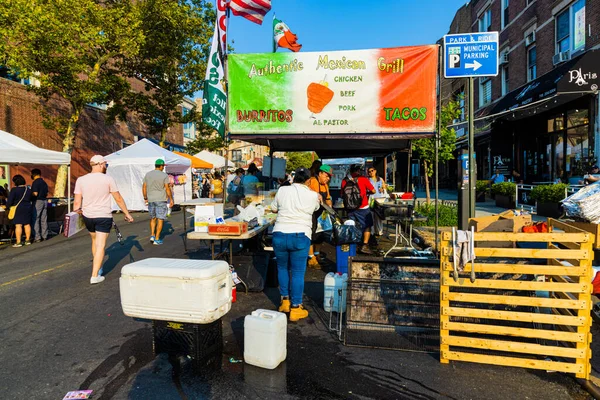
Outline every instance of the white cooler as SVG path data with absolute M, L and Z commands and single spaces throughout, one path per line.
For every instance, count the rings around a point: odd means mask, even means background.
M 120 292 L 123 311 L 126 316 L 148 319 L 203 324 L 211 323 L 222 317 L 231 309 L 232 296 L 232 282 L 228 263 L 223 261 L 153 258 L 149 258 L 126 265 L 122 268 L 120 280 Z

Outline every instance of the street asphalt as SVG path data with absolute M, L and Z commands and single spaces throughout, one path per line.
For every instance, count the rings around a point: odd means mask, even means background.
M 186 370 L 179 376 L 173 376 L 173 367 L 165 355 L 153 356 L 151 324 L 124 316 L 120 304 L 118 280 L 121 268 L 132 261 L 150 257 L 183 258 L 208 258 L 207 248 L 185 255 L 182 238 L 183 230 L 181 212 L 174 214 L 166 228 L 168 232 L 163 246 L 149 244 L 148 214 L 134 214 L 135 222 L 127 225 L 118 214 L 115 218 L 124 236 L 124 245 L 118 245 L 114 232 L 110 237 L 104 269 L 106 282 L 90 286 L 91 255 L 89 234 L 82 232 L 68 239 L 58 235 L 44 242 L 16 249 L 3 245 L 0 249 L 0 399 L 61 399 L 70 390 L 94 389 L 93 399 L 444 399 L 586 399 L 590 398 L 570 376 L 542 371 L 455 362 L 448 365 L 440 365 L 437 354 L 395 351 L 344 346 L 327 329 L 321 308 L 323 271 L 307 272 L 306 295 L 311 316 L 306 320 L 288 324 L 288 359 L 273 371 L 230 362 L 230 358 L 243 360 L 243 318 L 257 308 L 274 309 L 278 298 L 277 289 L 247 295 L 238 292 L 238 300 L 223 320 L 224 349 L 221 364 L 216 370 L 198 375 Z

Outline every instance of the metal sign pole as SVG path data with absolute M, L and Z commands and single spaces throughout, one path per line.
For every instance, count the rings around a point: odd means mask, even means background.
M 469 218 L 475 218 L 475 200 L 474 196 L 475 180 L 475 166 L 473 154 L 474 152 L 474 131 L 473 114 L 474 102 L 473 95 L 474 91 L 473 86 L 473 77 L 469 77 L 469 117 L 468 160 L 469 180 L 469 184 L 468 188 L 469 192 Z

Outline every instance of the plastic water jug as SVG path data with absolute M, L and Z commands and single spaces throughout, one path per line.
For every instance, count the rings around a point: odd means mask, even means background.
M 287 353 L 287 319 L 285 314 L 271 310 L 259 309 L 244 318 L 244 361 L 248 364 L 268 369 L 275 369 L 280 363 L 286 359 Z
M 347 282 L 348 277 L 346 273 L 342 274 L 329 272 L 324 279 L 324 308 L 326 312 L 346 312 L 346 306 Z

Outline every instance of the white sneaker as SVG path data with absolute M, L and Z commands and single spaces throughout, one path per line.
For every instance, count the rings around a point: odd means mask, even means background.
M 97 284 L 102 282 L 106 279 L 105 278 L 104 276 L 98 276 L 96 277 L 91 277 L 90 280 L 90 284 Z

